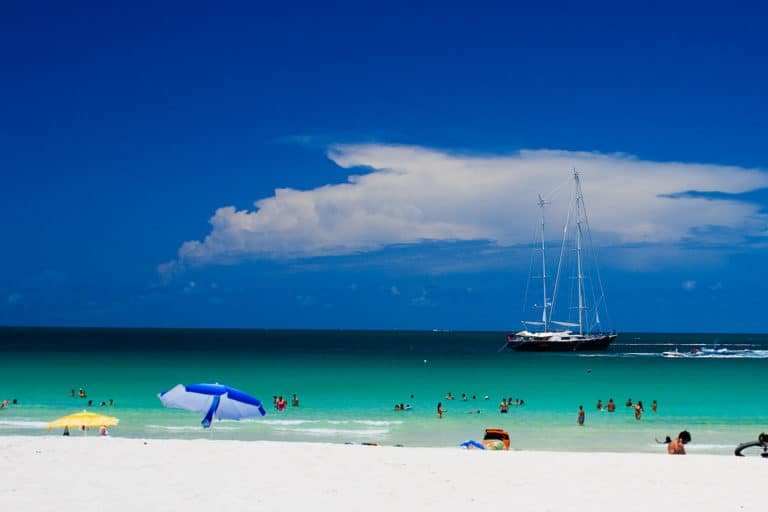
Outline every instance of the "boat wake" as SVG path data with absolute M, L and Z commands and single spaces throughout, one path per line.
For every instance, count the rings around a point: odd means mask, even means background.
M 737 350 L 732 350 L 722 349 L 717 351 L 706 351 L 696 350 L 689 352 L 680 352 L 678 351 L 664 352 L 660 355 L 664 357 L 673 358 L 718 359 L 737 359 L 741 358 L 748 359 L 759 359 L 768 358 L 768 350 L 751 350 L 747 349 Z
M 758 350 L 741 349 L 737 350 L 721 350 L 717 352 L 693 351 L 695 350 L 682 352 L 680 351 L 650 352 L 617 352 L 593 354 L 589 354 L 581 353 L 572 355 L 579 357 L 596 358 L 656 358 L 660 357 L 669 358 L 704 359 L 768 359 L 768 350 Z

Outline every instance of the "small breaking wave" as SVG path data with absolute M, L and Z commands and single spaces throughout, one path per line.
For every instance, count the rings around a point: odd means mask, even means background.
M 261 419 L 257 418 L 255 419 L 244 420 L 244 421 L 262 423 L 272 425 L 284 425 L 288 426 L 305 424 L 308 423 L 319 423 L 321 420 L 277 420 Z
M 47 422 L 40 421 L 24 420 L 0 420 L 0 428 L 7 428 L 38 429 L 47 427 Z
M 403 421 L 397 420 L 393 421 L 383 420 L 328 420 L 327 423 L 335 425 L 355 424 L 375 426 L 381 426 L 398 425 L 403 424 Z
M 390 432 L 388 429 L 346 429 L 324 428 L 318 427 L 320 428 L 276 428 L 275 430 L 286 432 L 297 433 L 313 436 L 330 436 L 334 437 L 339 436 L 346 436 L 365 437 L 386 435 Z
M 162 425 L 150 424 L 145 426 L 145 428 L 153 430 L 158 430 L 172 432 L 201 432 L 201 425 L 183 426 L 174 426 Z M 237 428 L 220 425 L 218 422 L 213 424 L 213 428 L 218 431 L 221 430 L 237 430 Z

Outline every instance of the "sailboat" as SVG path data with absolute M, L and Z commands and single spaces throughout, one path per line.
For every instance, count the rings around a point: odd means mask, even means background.
M 591 242 L 591 236 L 582 192 L 579 171 L 573 170 L 574 183 L 570 206 L 563 231 L 563 240 L 552 293 L 549 297 L 546 251 L 544 207 L 550 203 L 539 196 L 538 205 L 541 209 L 540 238 L 536 243 L 541 258 L 542 302 L 540 307 L 542 311 L 541 321 L 523 321 L 524 330 L 506 335 L 506 348 L 517 351 L 557 352 L 606 350 L 617 336 L 617 332 L 603 332 L 600 327 L 599 309 L 605 309 L 605 297 Z M 568 308 L 558 307 L 558 295 L 565 295 L 565 286 L 561 279 L 569 265 L 566 260 L 570 252 L 576 253 L 573 279 L 577 285 L 572 287 L 571 298 L 574 302 Z M 596 276 L 596 285 L 586 274 L 586 260 L 590 257 Z M 556 320 L 558 314 L 565 315 L 566 319 Z

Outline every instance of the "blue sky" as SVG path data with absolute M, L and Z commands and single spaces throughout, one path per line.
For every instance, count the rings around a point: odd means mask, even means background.
M 78 2 L 7 5 L 0 21 L 0 167 L 3 177 L 0 214 L 5 249 L 0 252 L 0 325 L 40 325 L 453 329 L 507 330 L 530 316 L 523 306 L 538 193 L 552 194 L 575 165 L 582 173 L 592 228 L 596 233 L 613 328 L 625 331 L 766 332 L 768 193 L 765 8 L 735 4 L 717 7 L 684 5 L 547 4 L 536 8 L 509 3 L 450 6 L 444 3 L 213 4 L 124 5 Z

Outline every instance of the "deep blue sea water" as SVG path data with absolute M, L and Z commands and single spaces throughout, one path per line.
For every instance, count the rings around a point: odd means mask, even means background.
M 481 439 L 485 428 L 504 428 L 510 433 L 513 448 L 546 450 L 664 452 L 654 440 L 687 429 L 694 435 L 688 453 L 731 453 L 738 443 L 755 439 L 759 432 L 768 430 L 768 335 L 622 333 L 608 352 L 597 353 L 535 354 L 500 352 L 505 332 L 321 331 L 39 328 L 0 328 L 0 399 L 17 399 L 19 403 L 0 409 L 0 435 L 60 435 L 45 428 L 46 422 L 85 408 L 119 417 L 121 423 L 110 430 L 114 436 L 146 438 L 195 438 L 372 443 L 412 446 L 455 446 L 468 439 Z M 269 414 L 263 419 L 216 422 L 211 430 L 201 429 L 201 414 L 163 408 L 156 394 L 179 383 L 218 382 L 245 390 L 264 401 Z M 717 339 L 721 347 L 754 350 L 750 357 L 664 358 L 661 352 L 710 345 Z M 272 397 L 279 394 L 289 400 L 296 392 L 301 405 L 279 413 L 272 408 Z M 526 401 L 505 415 L 498 413 L 498 404 L 505 396 Z M 644 402 L 645 412 L 638 422 L 624 402 L 630 397 Z M 605 403 L 611 397 L 618 405 L 615 413 L 601 412 L 594 407 L 599 398 Z M 576 415 L 579 404 L 587 410 L 585 426 L 577 426 Z M 70 397 L 70 389 L 85 388 L 89 398 Z M 439 401 L 447 411 L 441 420 L 434 414 Z M 410 411 L 394 411 L 396 402 L 412 405 Z M 658 412 L 651 412 L 651 401 L 658 400 Z M 101 407 L 99 403 L 113 399 L 116 405 Z M 456 400 L 444 399 L 449 391 Z

